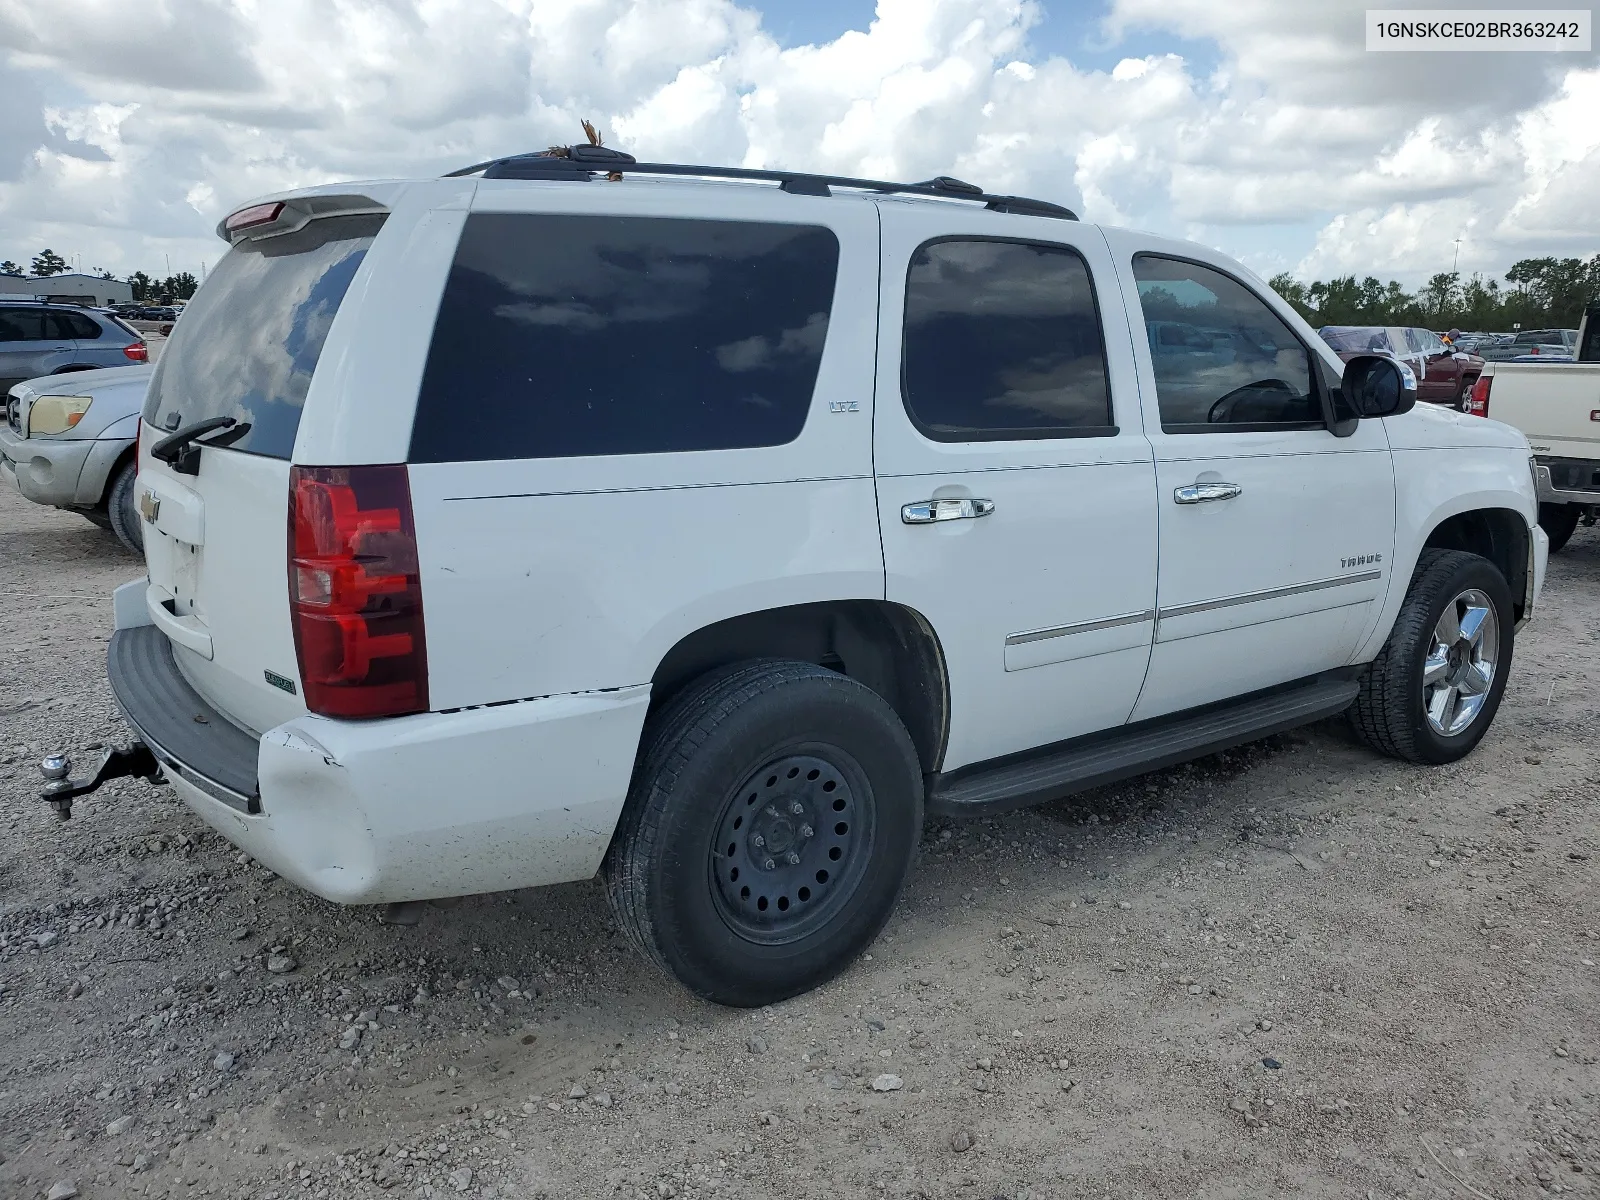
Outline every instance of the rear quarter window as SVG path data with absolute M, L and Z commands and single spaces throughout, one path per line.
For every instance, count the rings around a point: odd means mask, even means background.
M 100 324 L 85 314 L 68 312 L 54 314 L 62 329 L 62 336 L 78 340 L 91 340 L 98 339 L 104 334 Z
M 787 224 L 634 217 L 479 213 L 468 217 L 444 293 L 422 382 L 410 446 L 411 462 L 447 462 L 717 450 L 782 445 L 799 436 L 810 408 L 828 328 L 839 257 L 838 237 L 827 228 Z
M 177 322 L 151 381 L 143 420 L 157 429 L 170 432 L 211 417 L 230 416 L 238 423 L 224 434 L 206 439 L 245 452 L 287 460 L 291 455 L 304 402 L 330 326 L 351 282 L 384 219 L 381 214 L 315 219 L 297 232 L 237 243 L 220 261 Z

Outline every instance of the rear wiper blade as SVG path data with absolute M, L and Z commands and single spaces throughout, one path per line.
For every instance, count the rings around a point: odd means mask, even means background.
M 194 444 L 196 438 L 213 431 L 232 427 L 238 423 L 236 418 L 227 416 L 217 416 L 195 422 L 154 443 L 151 447 L 151 456 L 170 464 L 177 473 L 197 475 L 199 468 L 199 446 Z

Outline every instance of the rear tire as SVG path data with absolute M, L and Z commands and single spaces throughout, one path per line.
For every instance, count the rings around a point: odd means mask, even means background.
M 137 510 L 135 499 L 137 464 L 131 459 L 118 470 L 108 491 L 106 512 L 110 528 L 125 547 L 135 554 L 142 555 L 143 551 L 141 518 Z
M 1417 763 L 1440 764 L 1456 761 L 1474 749 L 1492 722 L 1502 697 L 1512 662 L 1515 617 L 1510 589 L 1500 571 L 1483 557 L 1459 551 L 1425 549 L 1420 558 L 1395 625 L 1381 653 L 1365 671 L 1349 715 L 1358 737 L 1383 754 Z
M 697 995 L 722 1004 L 747 1008 L 780 1001 L 814 988 L 839 973 L 877 936 L 898 899 L 920 836 L 923 811 L 922 774 L 916 751 L 898 716 L 880 696 L 851 679 L 809 663 L 762 660 L 711 672 L 671 700 L 647 725 L 631 791 L 602 873 L 619 926 L 642 953 Z
M 1581 506 L 1568 504 L 1540 503 L 1538 522 L 1549 538 L 1549 549 L 1551 553 L 1559 552 L 1567 543 L 1578 525 L 1582 512 Z

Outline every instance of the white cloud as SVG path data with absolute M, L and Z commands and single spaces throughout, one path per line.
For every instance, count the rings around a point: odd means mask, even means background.
M 1204 71 L 1174 54 L 1130 54 L 1105 71 L 1034 53 L 1028 43 L 1044 12 L 1035 0 L 880 0 L 872 26 L 821 45 L 780 48 L 754 8 L 720 0 L 355 0 L 0 0 L 0 80 L 11 110 L 0 134 L 0 257 L 25 258 L 46 244 L 120 270 L 194 267 L 223 250 L 209 232 L 226 209 L 262 192 L 327 180 L 436 172 L 483 158 L 577 139 L 579 117 L 595 119 L 611 142 L 649 157 L 910 178 L 952 173 L 990 188 L 1054 198 L 1093 218 L 1213 241 L 1260 269 L 1397 274 L 1408 282 L 1446 267 L 1460 235 L 1462 268 L 1499 272 L 1516 256 L 1600 251 L 1592 198 L 1600 184 L 1600 61 L 1593 55 L 1383 55 L 1364 51 L 1360 0 L 1309 5 L 1287 0 L 1110 0 L 1099 41 L 1185 39 L 1215 45 L 1217 66 Z

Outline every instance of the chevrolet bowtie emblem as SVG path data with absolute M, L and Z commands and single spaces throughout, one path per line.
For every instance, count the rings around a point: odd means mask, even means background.
M 144 520 L 153 524 L 157 520 L 160 510 L 160 501 L 152 492 L 146 491 L 141 494 L 139 502 L 139 510 Z

